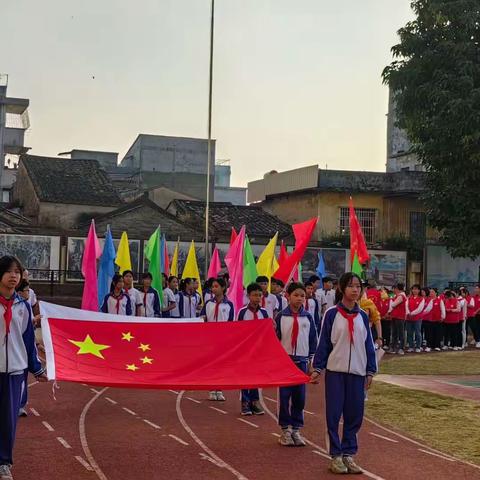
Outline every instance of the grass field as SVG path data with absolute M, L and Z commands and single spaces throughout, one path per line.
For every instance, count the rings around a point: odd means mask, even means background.
M 387 356 L 387 360 L 380 362 L 380 373 L 386 374 L 409 375 L 480 375 L 480 349 L 457 352 L 444 352 L 424 354 L 414 354 L 402 356 Z
M 380 382 L 375 382 L 369 394 L 369 399 L 366 403 L 366 415 L 376 421 L 404 432 L 432 447 L 451 455 L 480 465 L 480 403 L 443 396 L 417 390 L 411 390 Z

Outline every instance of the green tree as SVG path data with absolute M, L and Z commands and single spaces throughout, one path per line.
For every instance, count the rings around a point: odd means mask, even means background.
M 443 241 L 452 255 L 472 258 L 480 255 L 480 0 L 416 0 L 410 3 L 417 18 L 398 31 L 401 42 L 392 48 L 394 61 L 383 70 L 383 79 L 393 91 L 398 115 L 398 126 L 405 130 L 412 144 L 412 149 L 427 170 L 425 201 L 429 223 L 441 232 Z

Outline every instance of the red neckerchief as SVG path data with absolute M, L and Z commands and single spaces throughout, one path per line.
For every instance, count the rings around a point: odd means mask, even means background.
M 218 302 L 215 298 L 214 302 L 215 302 L 214 319 L 215 322 L 218 322 L 218 318 L 220 303 L 222 302 Z
M 292 312 L 293 320 L 292 330 L 291 343 L 292 349 L 295 350 L 297 345 L 299 330 L 298 313 L 296 313 Z
M 121 301 L 123 297 L 123 293 L 121 293 L 117 298 L 112 292 L 112 296 L 116 301 L 116 313 L 119 314 L 120 302 Z
M 256 309 L 252 309 L 254 308 L 249 305 L 248 306 L 248 311 L 249 309 L 252 313 L 254 318 L 252 319 L 257 320 L 258 320 L 258 308 Z
M 307 312 L 309 309 L 309 298 L 306 298 L 305 302 L 305 306 L 304 307 Z
M 355 318 L 358 314 L 358 312 L 353 313 L 349 313 L 345 310 L 338 304 L 337 305 L 337 309 L 340 314 L 346 319 L 348 323 L 348 327 L 350 336 L 350 340 L 353 345 L 354 342 L 354 320 Z
M 10 331 L 10 326 L 12 318 L 12 307 L 14 300 L 14 298 L 7 299 L 2 296 L 0 296 L 0 304 L 4 306 L 5 310 L 4 313 L 4 317 L 6 329 L 6 334 L 8 335 Z
M 266 303 L 266 300 L 265 300 L 268 295 L 268 292 L 267 295 L 262 295 L 262 308 L 264 308 Z

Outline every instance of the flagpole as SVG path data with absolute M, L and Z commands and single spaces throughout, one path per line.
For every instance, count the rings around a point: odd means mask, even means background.
M 215 0 L 211 0 L 211 12 L 210 35 L 210 52 L 209 75 L 209 87 L 208 110 L 208 129 L 207 152 L 207 186 L 206 199 L 205 222 L 205 267 L 204 274 L 206 274 L 208 270 L 209 258 L 209 234 L 210 192 L 211 157 L 212 153 L 211 143 L 212 143 L 211 135 L 212 119 L 212 97 L 213 75 L 213 56 L 214 34 L 214 6 Z

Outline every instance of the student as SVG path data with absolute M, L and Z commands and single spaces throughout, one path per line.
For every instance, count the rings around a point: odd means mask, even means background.
M 314 320 L 317 331 L 317 335 L 321 334 L 320 333 L 321 322 L 320 309 L 318 302 L 314 295 L 314 284 L 308 280 L 305 284 L 306 298 L 304 307 L 306 311 L 310 313 L 310 314 Z
M 319 383 L 321 372 L 325 371 L 326 420 L 332 459 L 329 470 L 337 474 L 361 474 L 362 470 L 353 459 L 358 450 L 357 436 L 363 420 L 365 395 L 365 389 L 368 389 L 377 370 L 376 356 L 367 314 L 359 308 L 358 302 L 362 293 L 361 277 L 354 273 L 346 273 L 340 278 L 339 287 L 342 297 L 341 302 L 326 312 L 323 322 L 319 343 L 313 361 L 312 383 Z M 343 437 L 341 441 L 338 432 L 341 417 L 343 417 Z
M 203 300 L 201 294 L 199 293 L 200 283 L 199 279 L 196 278 L 192 278 L 193 283 L 193 287 L 194 293 L 197 298 L 197 309 L 196 316 L 198 316 L 202 308 L 203 304 Z
M 34 325 L 38 327 L 40 326 L 40 310 L 37 297 L 35 292 L 33 288 L 31 288 L 29 276 L 29 270 L 25 269 L 21 278 L 29 283 L 29 296 L 28 300 L 30 305 L 31 305 L 34 318 Z
M 269 318 L 268 312 L 260 307 L 261 300 L 263 293 L 262 288 L 256 283 L 251 283 L 247 288 L 248 304 L 239 311 L 237 317 L 237 321 L 267 319 Z M 264 411 L 259 402 L 259 389 L 243 389 L 241 392 L 241 415 L 246 416 L 254 414 L 255 415 L 263 415 Z
M 415 352 L 419 354 L 422 350 L 422 336 L 421 331 L 422 323 L 421 316 L 422 318 L 422 313 L 425 307 L 425 299 L 420 295 L 421 289 L 420 284 L 414 284 L 411 288 L 411 294 L 408 298 L 407 305 L 406 318 L 407 340 L 409 347 L 407 351 L 409 353 Z
M 199 295 L 196 294 L 194 290 L 194 279 L 190 278 L 182 279 L 181 287 L 178 300 L 180 318 L 193 318 L 197 317 L 197 313 L 199 304 Z
M 472 320 L 470 325 L 475 343 L 475 347 L 480 349 L 480 284 L 475 286 L 474 294 L 470 301 Z
M 172 312 L 176 307 L 176 302 L 175 297 L 172 291 L 168 287 L 168 278 L 166 274 L 162 273 L 162 288 L 163 302 L 161 310 L 163 318 L 170 318 Z
M 436 289 L 432 288 L 430 289 L 426 288 L 421 290 L 424 290 L 426 294 L 428 289 L 428 295 L 425 308 L 422 315 L 426 340 L 425 352 L 430 352 L 431 350 L 440 351 L 441 344 L 443 323 L 446 314 L 444 302 L 437 294 Z
M 359 302 L 359 305 L 362 310 L 366 312 L 369 319 L 369 323 L 372 333 L 374 339 L 379 348 L 382 347 L 383 343 L 382 332 L 381 317 L 380 313 L 375 304 L 372 300 L 367 297 L 366 289 L 364 290 L 361 298 Z
M 336 291 L 333 287 L 333 279 L 329 277 L 323 277 L 323 288 L 316 291 L 316 297 L 322 310 L 322 315 L 330 308 L 335 305 Z
M 313 318 L 304 308 L 306 293 L 304 285 L 293 281 L 287 288 L 288 307 L 277 315 L 275 320 L 277 336 L 287 353 L 300 370 L 306 373 L 308 369 L 308 363 L 316 350 L 317 342 L 317 334 Z M 302 384 L 288 387 L 279 387 L 279 424 L 282 430 L 279 442 L 282 446 L 305 446 L 306 443 L 299 431 L 304 425 L 304 412 L 306 392 L 306 385 Z
M 157 290 L 152 287 L 152 283 L 153 279 L 152 275 L 148 271 L 142 275 L 142 288 L 140 292 L 145 313 L 145 317 L 152 318 L 157 318 L 161 317 L 161 308 L 159 295 Z
M 115 274 L 112 280 L 110 293 L 105 296 L 101 309 L 102 312 L 112 314 L 131 316 L 132 312 L 131 302 L 129 296 L 124 291 L 124 281 L 122 275 L 118 274 Z
M 461 306 L 454 292 L 449 290 L 444 295 L 445 299 L 444 301 L 446 314 L 444 324 L 445 328 L 444 333 L 444 350 L 452 349 L 456 351 L 460 349 L 461 339 L 461 327 L 460 323 L 461 311 Z
M 280 307 L 277 297 L 269 292 L 268 289 L 269 285 L 269 281 L 268 277 L 264 276 L 257 276 L 256 283 L 260 285 L 262 289 L 263 293 L 261 301 L 261 307 L 265 309 L 268 313 L 270 318 L 274 319 L 275 315 L 279 311 Z
M 126 270 L 123 272 L 124 286 L 124 292 L 129 296 L 133 313 L 133 315 L 138 316 L 144 316 L 144 309 L 141 295 L 139 291 L 134 287 L 133 283 L 134 279 L 133 272 L 130 270 Z
M 167 294 L 168 298 L 173 299 L 175 303 L 175 307 L 170 310 L 169 314 L 169 318 L 180 318 L 179 305 L 179 292 L 178 288 L 179 284 L 177 276 L 170 276 L 168 279 L 168 285 L 164 291 L 164 293 L 166 289 L 168 292 Z
M 379 311 L 381 319 L 382 334 L 383 340 L 383 348 L 386 352 L 390 349 L 391 341 L 391 318 L 388 314 L 390 303 L 390 296 L 388 291 L 385 287 L 380 290 L 381 295 L 380 306 Z
M 204 285 L 203 290 L 203 302 L 205 303 L 214 297 L 213 293 L 211 292 L 211 288 L 212 282 L 216 279 L 212 277 L 212 278 L 207 279 Z
M 466 324 L 467 326 L 468 309 L 468 305 L 470 298 L 469 291 L 464 287 L 460 287 L 459 292 L 459 296 L 458 298 L 460 303 L 461 309 L 461 316 L 460 320 L 462 341 L 461 347 L 462 351 L 465 347 L 468 347 L 467 342 L 467 331 Z
M 272 277 L 271 282 L 271 293 L 276 296 L 279 310 L 284 310 L 288 305 L 288 301 L 284 293 L 285 285 L 283 281 Z
M 393 288 L 394 294 L 394 298 L 391 300 L 388 312 L 392 319 L 392 340 L 390 353 L 397 353 L 400 355 L 404 355 L 405 334 L 405 323 L 407 311 L 407 297 L 404 291 L 404 283 L 397 283 Z
M 380 311 L 381 305 L 382 296 L 381 291 L 377 289 L 376 279 L 369 279 L 367 285 L 366 294 L 367 298 L 373 302 L 378 310 Z
M 3 256 L 0 260 L 0 478 L 12 479 L 10 467 L 13 463 L 13 451 L 19 410 L 23 388 L 25 388 L 25 370 L 27 369 L 35 376 L 37 381 L 43 382 L 47 381 L 46 373 L 38 358 L 32 321 L 32 311 L 28 302 L 17 294 L 15 290 L 22 277 L 22 266 L 16 258 L 11 256 Z

